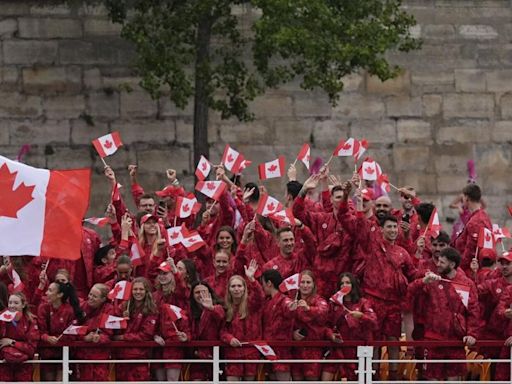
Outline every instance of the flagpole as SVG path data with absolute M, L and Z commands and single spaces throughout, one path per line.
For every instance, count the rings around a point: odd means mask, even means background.
M 172 321 L 172 324 L 176 332 L 180 332 L 179 331 L 174 321 Z
M 400 189 L 394 185 L 388 182 L 389 185 L 393 188 L 398 191 L 400 191 Z
M 501 242 L 502 252 L 506 252 L 506 249 L 503 243 L 503 239 L 501 239 L 500 244 Z
M 295 160 L 292 164 L 292 166 L 295 166 L 298 159 L 296 157 Z
M 177 221 L 177 217 L 175 214 L 174 221 L 174 227 L 176 227 Z
M 211 213 L 211 211 L 217 202 L 215 199 L 213 203 L 211 206 L 208 210 L 208 213 Z
M 100 158 L 104 166 L 104 168 L 105 168 L 109 167 L 105 161 L 103 157 L 100 156 Z
M 329 159 L 325 165 L 324 164 L 325 167 L 329 166 L 329 165 L 333 158 L 333 157 L 332 153 Z

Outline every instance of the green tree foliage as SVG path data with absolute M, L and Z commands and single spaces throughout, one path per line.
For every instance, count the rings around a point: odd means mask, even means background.
M 113 21 L 122 24 L 122 37 L 134 43 L 137 53 L 137 68 L 142 79 L 141 84 L 155 99 L 168 89 L 170 99 L 182 109 L 194 98 L 194 147 L 196 161 L 201 153 L 208 154 L 207 127 L 208 109 L 219 111 L 223 119 L 235 117 L 243 121 L 253 119 L 248 103 L 269 88 L 275 88 L 295 78 L 301 78 L 301 87 L 307 90 L 320 89 L 325 91 L 334 106 L 343 87 L 343 76 L 359 70 L 365 70 L 383 80 L 396 76 L 399 69 L 387 62 L 385 55 L 388 50 L 408 51 L 419 47 L 420 42 L 409 34 L 410 29 L 415 23 L 414 18 L 402 9 L 400 0 L 164 0 L 103 0 Z M 259 16 L 248 21 L 233 11 L 244 6 L 251 6 Z

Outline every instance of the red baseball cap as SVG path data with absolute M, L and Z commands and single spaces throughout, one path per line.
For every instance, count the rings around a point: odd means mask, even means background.
M 503 258 L 510 262 L 512 262 L 512 247 L 510 250 L 502 253 L 499 257 L 500 259 Z
M 180 196 L 184 196 L 185 192 L 183 188 L 171 185 L 166 187 L 163 190 L 155 192 L 156 195 L 160 197 L 171 197 L 171 196 L 175 197 Z
M 157 216 L 150 214 L 145 214 L 145 215 L 141 217 L 140 221 L 140 225 L 142 225 L 150 219 L 155 219 L 158 223 L 159 218 Z
M 495 262 L 497 255 L 494 249 L 490 249 L 484 248 L 486 249 L 480 249 L 478 255 L 478 259 L 481 260 L 487 258 Z
M 159 265 L 158 269 L 164 272 L 172 272 L 172 268 L 170 263 L 166 261 L 164 261 Z

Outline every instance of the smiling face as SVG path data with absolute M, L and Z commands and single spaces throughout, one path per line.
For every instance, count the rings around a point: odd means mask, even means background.
M 293 253 L 294 245 L 295 247 L 295 242 L 294 235 L 292 231 L 284 231 L 279 234 L 278 243 L 281 253 L 284 257 L 289 256 Z
M 217 243 L 219 247 L 223 249 L 230 250 L 234 240 L 230 233 L 226 231 L 220 231 L 218 234 L 217 239 Z
M 229 259 L 228 255 L 225 254 L 225 252 L 216 252 L 214 260 L 214 264 L 215 270 L 217 274 L 221 274 L 225 273 L 228 269 L 229 265 Z
M 153 218 L 149 218 L 143 225 L 144 233 L 147 235 L 157 235 L 158 227 L 157 221 Z
M 193 296 L 196 303 L 201 304 L 201 299 L 202 295 L 208 295 L 209 293 L 209 291 L 207 287 L 203 285 L 198 285 L 194 288 L 193 292 Z
M 395 241 L 398 235 L 398 226 L 396 222 L 390 220 L 386 220 L 386 221 L 382 227 L 382 234 L 384 239 L 391 242 Z
M 93 308 L 98 308 L 105 302 L 106 298 L 107 297 L 104 297 L 99 289 L 93 286 L 90 291 L 88 297 L 88 305 Z
M 8 301 L 8 309 L 11 311 L 17 311 L 22 312 L 26 305 L 19 296 L 15 295 L 10 295 Z
M 47 291 L 46 292 L 46 297 L 49 303 L 57 303 L 61 301 L 63 296 L 63 292 L 59 292 L 59 287 L 57 283 L 51 283 L 48 287 Z
M 391 201 L 388 197 L 384 196 L 378 197 L 374 204 L 375 208 L 375 214 L 378 218 L 382 218 L 388 214 L 391 210 L 392 204 L 391 206 Z
M 143 283 L 141 282 L 137 282 L 133 284 L 132 289 L 132 295 L 133 299 L 137 302 L 143 302 L 145 298 L 146 294 L 146 290 Z
M 310 275 L 304 274 L 302 274 L 299 286 L 300 293 L 302 298 L 306 298 L 312 295 L 314 291 L 315 287 L 315 284 L 313 279 Z

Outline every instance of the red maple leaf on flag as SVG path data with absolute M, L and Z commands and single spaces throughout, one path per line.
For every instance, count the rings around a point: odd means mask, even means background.
M 343 147 L 344 150 L 348 150 L 351 149 L 352 145 L 351 144 L 347 142 L 347 143 L 344 144 Z
M 109 293 L 110 298 L 114 299 L 121 291 L 122 289 L 122 287 L 118 285 L 116 285 L 112 291 L 110 295 Z
M 206 163 L 202 163 L 201 167 L 203 171 L 206 171 L 207 167 L 207 164 Z
M 269 353 L 271 351 L 269 349 L 265 347 L 261 347 L 261 351 L 265 353 Z
M 0 168 L 0 193 L 2 204 L 0 204 L 0 216 L 15 218 L 17 218 L 17 212 L 33 200 L 32 194 L 35 187 L 34 185 L 30 186 L 25 185 L 25 183 L 21 183 L 14 191 L 13 188 L 16 178 L 17 172 L 10 173 L 6 163 L 4 163 Z
M 191 243 L 195 243 L 194 242 L 198 241 L 198 239 L 193 237 L 187 240 Z
M 373 174 L 375 171 L 372 167 L 368 167 L 364 170 L 369 174 Z
M 493 234 L 498 235 L 502 234 L 501 233 L 501 230 L 497 229 L 493 231 Z
M 179 235 L 178 232 L 173 232 L 170 236 L 170 238 L 174 239 L 178 238 Z
M 227 161 L 230 163 L 234 161 L 234 159 L 232 155 L 230 153 L 228 157 L 227 156 Z
M 111 148 L 113 144 L 110 140 L 106 140 L 103 145 L 105 148 L 109 149 Z
M 294 278 L 290 277 L 292 278 L 288 278 L 286 281 L 286 284 L 290 285 L 295 283 L 295 282 Z
M 6 314 L 2 316 L 5 318 L 3 319 L 10 320 L 14 317 L 10 314 Z
M 308 155 L 306 157 L 307 162 L 308 161 L 310 161 L 310 157 L 312 156 Z
M 274 172 L 277 168 L 278 167 L 274 164 L 268 168 L 269 173 L 270 172 Z
M 267 210 L 272 211 L 275 209 L 275 204 L 273 203 L 269 203 L 271 204 L 267 204 Z
M 491 236 L 487 233 L 486 232 L 485 241 L 487 242 L 491 241 Z
M 215 190 L 215 183 L 211 182 L 210 182 L 206 184 L 207 189 L 211 190 Z
M 182 209 L 184 212 L 188 212 L 190 210 L 190 206 L 187 204 L 185 204 L 182 208 Z

